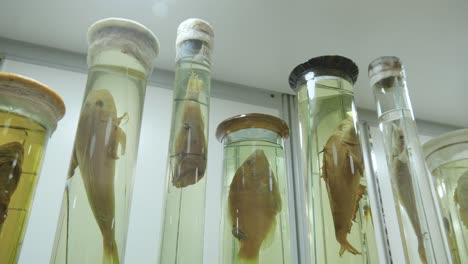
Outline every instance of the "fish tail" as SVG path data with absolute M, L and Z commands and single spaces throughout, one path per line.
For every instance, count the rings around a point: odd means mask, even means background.
M 423 238 L 421 235 L 418 239 L 418 251 L 421 261 L 423 264 L 427 264 L 428 263 L 425 251 Z
M 248 259 L 244 258 L 241 257 L 239 253 L 231 264 L 258 264 L 259 262 L 258 255 L 257 258 Z
M 341 247 L 339 253 L 340 257 L 341 256 L 343 255 L 346 250 L 354 255 L 359 254 L 360 256 L 361 252 L 360 252 L 356 249 L 346 240 L 345 239 L 344 243 L 341 243 Z
M 103 264 L 119 264 L 119 257 L 117 245 L 115 239 L 109 240 L 104 239 L 103 244 L 104 251 L 103 260 Z

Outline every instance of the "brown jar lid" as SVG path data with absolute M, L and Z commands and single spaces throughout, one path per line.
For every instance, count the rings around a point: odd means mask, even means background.
M 49 124 L 53 130 L 55 130 L 56 124 L 65 114 L 65 106 L 61 97 L 54 91 L 47 86 L 37 81 L 24 76 L 5 72 L 0 72 L 0 96 L 20 98 L 31 104 L 35 105 L 35 110 L 50 117 L 50 121 L 54 124 Z
M 227 119 L 221 122 L 218 126 L 216 131 L 216 135 L 217 139 L 221 142 L 225 137 L 231 133 L 244 129 L 255 128 L 260 128 L 270 130 L 277 133 L 283 137 L 283 138 L 287 138 L 289 135 L 289 128 L 286 122 L 279 118 L 274 116 L 264 114 L 256 113 L 249 113 L 235 116 Z

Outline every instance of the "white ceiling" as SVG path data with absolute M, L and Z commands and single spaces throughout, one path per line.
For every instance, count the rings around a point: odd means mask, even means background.
M 179 23 L 190 17 L 197 17 L 209 21 L 215 29 L 215 45 L 213 71 L 213 78 L 220 80 L 288 93 L 292 93 L 287 81 L 290 72 L 296 65 L 316 56 L 331 54 L 347 56 L 356 62 L 361 71 L 355 90 L 357 107 L 375 110 L 372 92 L 368 84 L 367 69 L 368 63 L 376 57 L 384 55 L 396 55 L 402 59 L 406 67 L 411 97 L 416 118 L 461 127 L 468 127 L 468 89 L 465 85 L 465 76 L 468 72 L 468 0 L 387 0 L 320 1 L 306 0 L 143 0 L 82 0 L 78 1 L 56 0 L 29 1 L 25 0 L 2 0 L 0 7 L 0 37 L 8 38 L 78 52 L 85 53 L 87 48 L 86 37 L 87 28 L 97 20 L 108 17 L 121 17 L 135 20 L 149 27 L 160 40 L 161 50 L 155 67 L 173 70 L 174 62 L 176 29 Z

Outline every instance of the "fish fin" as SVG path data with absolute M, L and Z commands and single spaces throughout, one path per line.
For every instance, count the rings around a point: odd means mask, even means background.
M 365 205 L 364 208 L 364 214 L 366 221 L 371 221 L 372 224 L 373 222 L 372 212 L 369 206 L 367 205 Z
M 269 248 L 272 244 L 274 240 L 276 228 L 276 216 L 272 216 L 275 217 L 275 218 L 272 223 L 269 231 L 265 237 L 265 238 L 262 243 L 261 248 L 264 249 Z
M 68 173 L 68 178 L 71 178 L 74 174 L 74 172 L 76 168 L 78 165 L 78 161 L 76 155 L 76 151 L 74 147 L 72 153 L 72 158 L 70 164 L 69 170 Z
M 103 263 L 109 263 L 118 264 L 120 263 L 119 258 L 118 250 L 117 245 L 115 239 L 113 239 L 111 243 L 107 243 L 105 239 L 103 247 L 104 247 Z
M 356 222 L 357 210 L 358 212 L 359 206 L 359 202 L 366 190 L 366 188 L 365 186 L 360 184 L 357 193 L 355 203 L 355 208 L 352 220 Z
M 111 158 L 117 160 L 119 157 L 117 153 L 119 144 L 121 147 L 121 155 L 124 155 L 126 150 L 126 135 L 124 131 L 119 127 L 116 127 L 115 135 L 115 139 L 111 142 L 109 146 L 108 153 Z
M 122 121 L 125 119 L 125 123 L 123 123 L 123 124 L 127 124 L 129 119 L 128 113 L 124 113 L 120 118 L 117 118 L 117 125 L 122 125 Z
M 354 255 L 361 255 L 361 252 L 360 252 L 356 249 L 348 242 L 347 243 L 347 240 L 345 244 L 341 244 L 341 247 L 339 253 L 340 257 L 345 253 L 343 252 L 347 251 Z
M 418 239 L 418 251 L 421 261 L 423 264 L 427 264 L 428 262 L 427 257 L 425 251 L 424 244 L 424 240 L 423 236 L 419 236 Z
M 246 239 L 247 237 L 247 236 L 238 226 L 234 225 L 233 226 L 232 231 L 231 231 L 234 237 L 236 237 L 239 241 L 242 240 Z

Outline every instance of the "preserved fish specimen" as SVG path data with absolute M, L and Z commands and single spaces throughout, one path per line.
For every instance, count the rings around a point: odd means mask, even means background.
M 211 57 L 214 40 L 214 31 L 208 22 L 194 18 L 183 21 L 177 28 L 175 77 L 173 95 L 172 112 L 165 187 L 163 221 L 161 232 L 160 255 L 159 263 L 167 264 L 199 264 L 203 263 L 204 248 L 206 180 L 209 122 L 209 112 L 211 81 Z
M 389 244 L 389 250 L 402 252 L 405 263 L 453 263 L 449 252 L 449 243 L 445 234 L 443 217 L 436 201 L 436 193 L 432 179 L 429 174 L 424 160 L 413 113 L 406 81 L 406 74 L 399 58 L 390 56 L 377 58 L 369 64 L 369 77 L 377 108 L 377 114 L 385 152 L 390 179 L 392 194 L 386 201 L 395 203 L 394 211 L 389 206 L 388 210 L 395 213 L 399 228 L 394 232 L 401 237 L 401 244 Z
M 19 182 L 22 171 L 22 165 L 24 157 L 24 150 L 23 145 L 17 142 L 11 142 L 0 146 L 0 232 L 1 232 L 3 224 L 7 217 L 8 207 L 11 197 L 15 191 Z
M 87 82 L 64 192 L 53 251 L 50 262 L 57 264 L 70 264 L 93 263 L 117 264 L 124 261 L 133 186 L 138 149 L 143 106 L 148 78 L 153 70 L 153 64 L 159 50 L 158 41 L 151 31 L 139 23 L 125 19 L 109 18 L 94 23 L 88 30 L 88 71 Z
M 338 56 L 319 56 L 311 59 L 295 67 L 289 78 L 290 87 L 297 93 L 301 156 L 300 156 L 303 180 L 307 197 L 306 203 L 307 211 L 308 237 L 311 263 L 330 264 L 366 263 L 380 263 L 377 247 L 374 225 L 370 223 L 370 205 L 376 202 L 368 198 L 367 189 L 368 183 L 366 178 L 357 122 L 358 118 L 354 101 L 353 85 L 357 80 L 359 70 L 355 63 L 346 57 Z M 299 185 L 295 188 L 303 188 Z
M 434 138 L 425 143 L 423 147 L 426 158 L 426 162 L 433 177 L 436 191 L 436 196 L 442 212 L 444 227 L 446 234 L 453 263 L 459 264 L 468 263 L 468 160 L 468 129 L 461 129 L 449 132 Z
M 175 145 L 175 162 L 172 183 L 178 188 L 185 187 L 196 183 L 203 178 L 206 168 L 206 138 L 204 130 L 205 126 L 199 103 L 200 92 L 203 86 L 203 80 L 198 77 L 196 73 L 192 72 L 189 78 L 187 86 L 187 92 L 184 98 L 183 111 L 181 121 L 183 124 L 179 129 L 177 133 Z
M 0 263 L 5 264 L 17 263 L 28 223 L 29 216 L 44 154 L 50 137 L 57 127 L 57 123 L 63 116 L 65 112 L 65 107 L 61 98 L 47 86 L 29 78 L 11 73 L 0 72 L 0 207 Z
M 224 145 L 224 177 L 222 193 L 223 215 L 221 225 L 222 243 L 220 247 L 221 251 L 219 263 L 228 264 L 248 264 L 291 263 L 291 231 L 289 223 L 290 215 L 288 199 L 287 177 L 285 168 L 284 149 L 284 141 L 289 135 L 289 128 L 285 122 L 277 117 L 255 113 L 249 113 L 232 117 L 221 122 L 217 127 L 216 136 Z
M 255 150 L 236 172 L 230 186 L 228 202 L 231 221 L 233 228 L 232 233 L 240 242 L 239 259 L 258 259 L 259 252 L 262 244 L 269 234 L 274 232 L 276 224 L 276 215 L 281 211 L 281 199 L 276 180 L 268 162 L 267 158 L 262 150 Z
M 404 135 L 402 130 L 394 125 L 392 143 L 393 147 L 392 149 L 393 153 L 392 158 L 392 172 L 398 186 L 398 195 L 401 205 L 406 212 L 415 231 L 418 241 L 418 252 L 422 262 L 427 264 L 427 259 L 424 247 L 424 237 L 419 222 L 413 185 L 410 172 L 408 165 L 408 157 L 407 148 Z
M 459 207 L 460 218 L 463 223 L 465 228 L 468 228 L 468 172 L 466 172 L 459 179 L 458 178 L 456 190 L 455 188 L 454 200 Z
M 365 191 L 365 186 L 360 184 L 360 178 L 363 174 L 364 169 L 360 144 L 353 121 L 352 117 L 348 117 L 340 122 L 335 132 L 329 139 L 325 145 L 323 159 L 323 179 L 325 180 L 329 197 L 335 228 L 335 233 L 337 241 L 342 245 L 339 253 L 341 257 L 345 250 L 353 254 L 362 254 L 357 250 L 347 241 L 347 236 L 351 229 L 353 221 L 355 221 L 357 212 L 359 208 L 359 202 Z
M 119 126 L 124 116 L 119 118 L 117 117 L 114 99 L 111 93 L 106 90 L 92 90 L 88 95 L 83 107 L 77 130 L 77 134 L 70 167 L 69 177 L 73 176 L 75 168 L 78 166 L 81 172 L 87 195 L 90 205 L 103 237 L 103 243 L 104 253 L 113 257 L 115 263 L 119 263 L 119 257 L 115 241 L 114 226 L 115 209 L 114 186 L 115 160 L 119 158 L 117 152 L 120 144 L 121 150 L 121 155 L 124 155 L 126 144 L 126 134 Z

